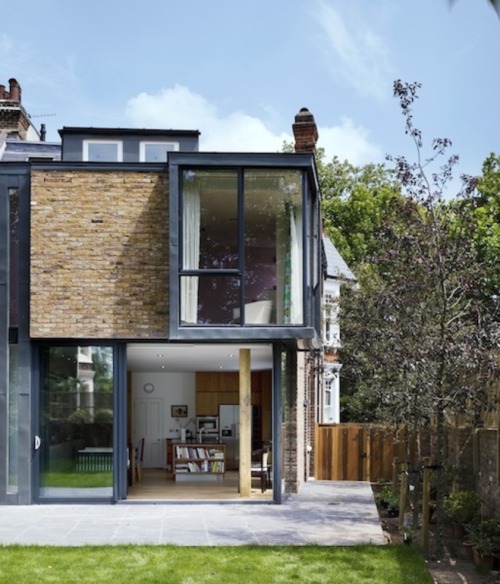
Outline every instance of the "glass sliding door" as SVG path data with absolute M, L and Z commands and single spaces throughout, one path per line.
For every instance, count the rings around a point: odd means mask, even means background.
M 40 499 L 83 498 L 111 498 L 113 493 L 113 348 L 108 346 L 67 346 L 59 345 L 41 348 L 40 423 L 40 460 L 39 495 Z

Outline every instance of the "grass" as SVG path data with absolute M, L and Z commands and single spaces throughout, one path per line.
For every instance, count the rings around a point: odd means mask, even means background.
M 105 487 L 112 487 L 112 474 L 110 471 L 96 472 L 80 472 L 70 471 L 66 472 L 56 471 L 42 472 L 41 483 L 43 487 L 67 487 L 71 488 L 76 487 L 84 488 Z
M 112 471 L 100 471 L 92 472 L 76 470 L 76 462 L 72 459 L 61 459 L 51 461 L 50 466 L 50 470 L 43 470 L 41 474 L 41 485 L 44 487 L 89 488 L 102 487 L 111 487 L 113 483 L 113 476 Z
M 276 584 L 388 584 L 432 584 L 433 580 L 427 571 L 423 558 L 417 549 L 411 546 L 392 545 L 384 546 L 329 547 L 309 546 L 266 547 L 258 546 L 222 547 L 132 546 L 88 546 L 82 547 L 14 546 L 0 547 L 0 582 L 21 584 L 34 582 L 38 584 L 59 582 L 70 583 L 96 583 L 103 584 L 121 582 L 131 583 L 194 584 Z

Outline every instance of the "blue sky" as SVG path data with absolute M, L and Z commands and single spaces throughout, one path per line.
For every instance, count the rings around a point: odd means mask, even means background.
M 37 125 L 46 123 L 49 140 L 58 140 L 57 130 L 63 126 L 144 127 L 200 130 L 202 150 L 231 151 L 279 151 L 284 140 L 291 140 L 291 126 L 295 114 L 305 105 L 314 114 L 320 133 L 319 145 L 324 147 L 330 159 L 334 154 L 355 164 L 384 161 L 386 154 L 414 156 L 396 100 L 391 96 L 394 79 L 423 83 L 414 118 L 428 144 L 435 137 L 449 137 L 454 144 L 450 152 L 460 154 L 459 173 L 480 174 L 482 162 L 490 152 L 500 153 L 500 76 L 497 69 L 500 52 L 500 19 L 486 0 L 414 0 L 198 0 L 180 1 L 156 0 L 89 0 L 82 2 L 63 0 L 0 0 L 0 82 L 7 86 L 9 77 L 16 77 L 23 89 L 23 103 Z

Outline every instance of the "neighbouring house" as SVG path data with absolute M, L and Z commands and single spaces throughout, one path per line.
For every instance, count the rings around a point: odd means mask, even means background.
M 207 153 L 198 151 L 199 131 L 62 127 L 58 144 L 44 142 L 44 132 L 23 129 L 28 119 L 20 103 L 21 88 L 16 82 L 0 95 L 0 128 L 14 107 L 19 114 L 17 131 L 11 123 L 0 154 L 0 504 L 90 501 L 117 502 L 141 495 L 148 474 L 160 473 L 161 488 L 154 497 L 168 500 L 167 486 L 195 487 L 197 500 L 213 485 L 231 485 L 233 498 L 267 497 L 278 504 L 308 478 L 308 419 L 317 406 L 309 401 L 309 377 L 323 370 L 306 363 L 311 355 L 318 364 L 322 358 L 322 298 L 323 288 L 320 195 L 314 159 L 317 131 L 313 116 L 303 108 L 294 119 L 296 153 Z M 256 468 L 251 454 L 264 446 L 272 452 L 264 483 L 252 481 Z
M 355 283 L 356 279 L 344 260 L 328 237 L 323 235 L 324 260 L 325 265 L 324 274 L 325 278 L 322 303 L 323 307 L 323 332 L 324 344 L 322 390 L 316 401 L 318 414 L 317 422 L 322 423 L 340 423 L 340 372 L 342 365 L 339 360 L 338 352 L 341 347 L 340 324 L 339 318 L 340 290 L 342 285 Z

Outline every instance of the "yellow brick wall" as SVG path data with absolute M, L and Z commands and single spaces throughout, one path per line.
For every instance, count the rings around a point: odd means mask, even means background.
M 34 170 L 32 174 L 31 191 L 30 333 L 33 338 L 167 338 L 168 329 L 168 179 L 167 174 L 119 171 L 51 170 Z

